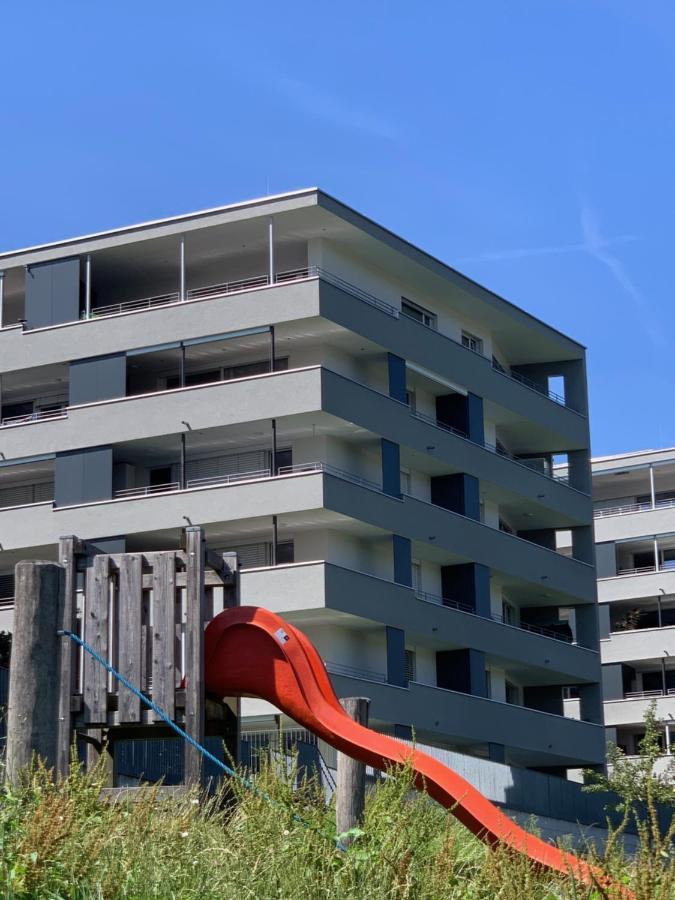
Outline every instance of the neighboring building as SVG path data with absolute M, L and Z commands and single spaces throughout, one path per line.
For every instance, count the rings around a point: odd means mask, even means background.
M 665 766 L 675 744 L 675 447 L 596 458 L 592 463 L 602 663 L 607 736 L 633 756 L 644 731 L 644 712 L 655 699 L 657 715 L 664 721 L 662 740 Z
M 604 761 L 584 348 L 320 191 L 310 189 L 0 255 L 0 360 L 2 403 L 0 434 L 0 593 L 10 618 L 14 563 L 21 558 L 56 559 L 58 536 L 73 534 L 111 552 L 175 549 L 185 524 L 202 525 L 212 549 L 237 549 L 242 559 L 242 602 L 267 605 L 304 629 L 320 649 L 339 695 L 369 695 L 373 727 L 493 760 L 555 772 Z M 268 727 L 275 710 L 251 699 L 242 706 L 249 726 Z M 563 717 L 563 686 L 578 691 L 581 721 Z M 572 559 L 556 551 L 557 535 L 572 533 Z M 569 480 L 553 476 L 553 457 L 569 466 Z

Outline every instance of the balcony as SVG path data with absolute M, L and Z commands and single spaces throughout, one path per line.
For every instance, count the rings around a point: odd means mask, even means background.
M 641 724 L 644 720 L 645 715 L 651 703 L 656 702 L 656 716 L 661 719 L 671 720 L 675 718 L 675 689 L 669 689 L 666 694 L 662 691 L 628 692 L 623 699 L 604 701 L 605 727 Z
M 91 311 L 82 315 L 82 322 L 140 313 L 170 307 L 178 307 L 197 302 L 217 300 L 234 295 L 249 293 L 309 280 L 320 279 L 383 313 L 391 318 L 398 319 L 402 315 L 397 308 L 335 274 L 318 266 L 306 266 L 276 273 L 273 281 L 266 275 L 258 275 L 248 278 L 201 286 L 187 290 L 184 298 L 177 292 L 162 293 L 147 297 L 92 307 Z M 565 398 L 532 380 L 513 370 L 507 370 L 500 366 L 492 365 L 492 371 L 515 382 L 565 408 L 582 415 Z M 470 348 L 446 335 L 442 335 L 444 340 L 450 341 L 468 353 L 475 354 Z M 59 325 L 35 330 L 40 331 L 63 326 Z M 3 330 L 16 330 L 16 324 Z M 407 321 L 417 321 L 403 315 Z M 417 322 L 423 328 L 429 327 Z
M 495 657 L 511 659 L 540 671 L 548 680 L 553 672 L 558 673 L 561 685 L 595 680 L 598 673 L 598 652 L 547 635 L 506 624 L 498 618 L 478 616 L 472 607 L 457 600 L 442 602 L 440 597 L 370 574 L 323 560 L 248 569 L 242 572 L 242 602 L 251 605 L 262 605 L 273 610 L 301 627 L 314 621 L 334 621 L 336 625 L 344 624 L 346 616 L 401 628 L 412 640 L 434 649 L 473 647 Z

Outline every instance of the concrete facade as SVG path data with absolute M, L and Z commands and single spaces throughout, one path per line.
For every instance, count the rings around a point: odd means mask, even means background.
M 315 188 L 308 190 L 1 255 L 0 340 L 0 596 L 3 627 L 11 626 L 14 563 L 25 558 L 55 559 L 58 538 L 66 534 L 133 552 L 176 548 L 185 524 L 202 525 L 211 548 L 238 550 L 242 563 L 242 602 L 268 606 L 303 628 L 320 649 L 339 695 L 370 695 L 373 726 L 454 751 L 553 773 L 604 762 L 584 348 Z M 278 711 L 261 701 L 246 700 L 242 708 L 250 726 L 264 728 L 277 721 Z M 563 715 L 563 689 L 575 690 L 580 721 Z M 554 473 L 554 459 L 568 465 L 564 479 Z M 561 534 L 571 535 L 570 549 L 558 548 Z

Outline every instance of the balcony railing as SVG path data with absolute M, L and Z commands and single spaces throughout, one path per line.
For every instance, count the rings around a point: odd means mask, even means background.
M 480 616 L 471 605 L 416 589 L 414 589 L 415 596 L 419 599 L 433 604 L 457 609 L 475 616 L 488 619 L 497 623 L 570 644 L 583 647 L 569 635 L 545 627 L 522 622 L 515 623 L 506 621 L 503 616 L 492 613 L 488 616 Z
M 639 575 L 667 571 L 671 571 L 675 570 L 675 560 L 669 560 L 661 563 L 657 566 L 655 565 L 639 567 L 625 568 L 618 569 L 617 573 L 619 576 L 628 575 Z
M 675 689 L 671 688 L 665 691 L 663 690 L 638 691 L 634 692 L 625 692 L 623 700 L 652 699 L 662 697 L 675 696 Z
M 364 487 L 381 492 L 381 486 L 376 482 L 345 471 L 326 463 L 317 461 L 279 467 L 275 477 L 270 468 L 241 472 L 231 473 L 200 478 L 188 479 L 185 488 L 181 488 L 180 482 L 169 482 L 156 485 L 122 489 L 115 492 L 115 499 L 125 499 L 156 495 L 174 491 L 187 490 L 210 487 L 226 486 L 248 481 L 264 480 L 279 477 L 323 472 Z
M 658 501 L 653 506 L 651 502 L 637 503 L 600 509 L 594 511 L 594 518 L 600 518 L 624 515 L 638 512 L 669 508 L 675 507 L 675 499 L 670 499 L 666 500 Z
M 512 369 L 508 371 L 504 371 L 503 367 L 493 364 L 493 369 L 504 375 L 545 396 L 549 399 L 563 406 L 574 409 L 566 401 L 565 397 L 549 389 L 548 386 L 533 380 Z
M 37 410 L 31 413 L 16 416 L 4 417 L 0 420 L 0 427 L 16 425 L 22 425 L 27 423 L 45 421 L 50 419 L 65 418 L 68 414 L 66 404 L 53 409 Z
M 325 660 L 324 663 L 328 672 L 333 674 L 381 683 L 386 683 L 386 676 L 382 673 L 367 669 L 358 668 Z

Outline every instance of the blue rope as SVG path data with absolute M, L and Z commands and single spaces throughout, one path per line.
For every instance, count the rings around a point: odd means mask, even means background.
M 245 787 L 272 804 L 281 805 L 258 787 L 215 756 L 207 749 L 178 726 L 163 709 L 153 702 L 114 668 L 110 662 L 103 657 L 92 647 L 78 635 L 66 629 L 57 630 L 57 635 L 68 637 L 82 648 L 150 709 L 156 713 L 174 732 L 199 751 L 203 756 L 214 764 L 226 774 L 242 783 Z M 306 827 L 316 831 L 326 837 L 330 837 L 304 820 L 297 813 L 292 813 L 293 820 Z M 335 840 L 338 850 L 346 850 L 338 838 L 329 838 Z

